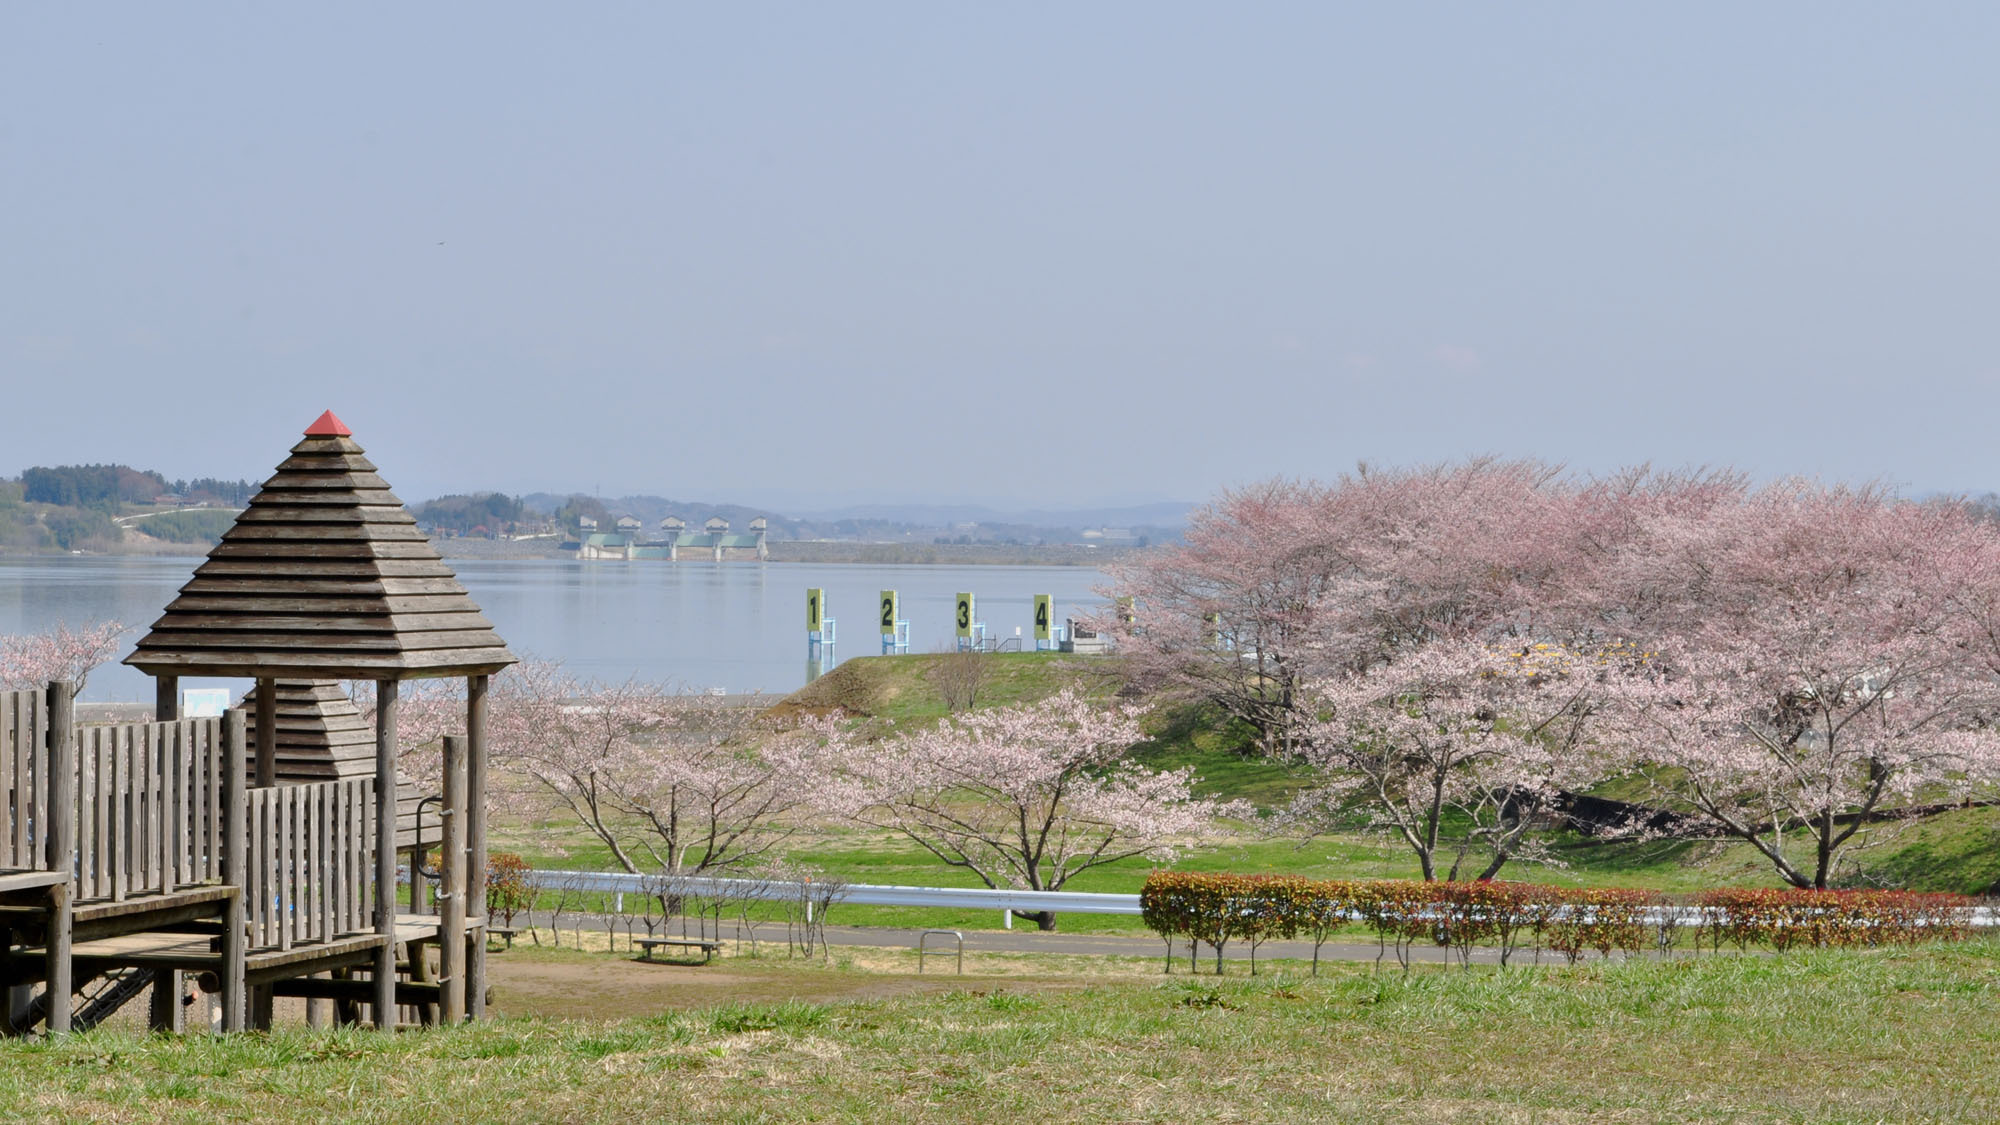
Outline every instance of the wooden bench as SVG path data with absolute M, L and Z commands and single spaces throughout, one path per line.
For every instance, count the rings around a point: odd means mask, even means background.
M 712 957 L 713 953 L 721 948 L 722 944 L 721 940 L 676 938 L 649 938 L 634 938 L 635 943 L 642 948 L 642 959 L 651 961 L 653 949 L 657 947 L 698 948 L 703 952 L 703 963 L 707 963 Z
M 502 925 L 487 925 L 485 929 L 485 934 L 488 941 L 496 937 L 504 940 L 505 948 L 510 950 L 516 931 L 514 927 Z

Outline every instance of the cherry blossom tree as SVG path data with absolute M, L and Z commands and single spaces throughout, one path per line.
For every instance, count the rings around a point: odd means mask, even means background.
M 2000 698 L 1990 664 L 1980 660 L 1984 627 L 1972 608 L 1992 600 L 2000 548 L 1991 530 L 1960 505 L 1899 502 L 1876 488 L 1846 489 L 1793 481 L 1770 486 L 1695 523 L 1665 524 L 1633 554 L 1623 596 L 1663 626 L 1651 656 L 1634 675 L 1615 678 L 1614 713 L 1642 777 L 1660 801 L 1690 810 L 1717 832 L 1749 841 L 1794 886 L 1826 887 L 1844 851 L 1862 842 L 1880 810 L 1927 795 L 1964 795 L 2000 776 Z
M 1431 642 L 1359 673 L 1314 680 L 1308 690 L 1317 715 L 1308 725 L 1306 760 L 1321 773 L 1322 782 L 1301 792 L 1277 822 L 1280 829 L 1310 834 L 1349 826 L 1356 811 L 1404 841 L 1416 855 L 1423 880 L 1438 879 L 1441 860 L 1450 860 L 1443 878 L 1456 881 L 1476 856 L 1478 879 L 1490 879 L 1512 858 L 1531 851 L 1531 832 L 1558 793 L 1601 777 L 1604 767 L 1596 747 L 1586 738 L 1587 720 L 1595 711 L 1604 656 L 1587 657 L 1544 642 L 1509 651 L 1477 640 Z
M 523 782 L 526 791 L 554 801 L 602 842 L 622 868 L 637 873 L 644 868 L 671 876 L 717 873 L 767 856 L 808 826 L 807 810 L 823 772 L 817 738 L 778 731 L 762 720 L 760 710 L 705 696 L 681 696 L 636 680 L 610 686 L 577 681 L 553 665 L 529 662 L 495 678 L 492 688 L 490 730 L 493 769 Z
M 1280 480 L 1230 492 L 1192 516 L 1184 545 L 1153 551 L 1114 569 L 1107 595 L 1135 606 L 1129 617 L 1115 612 L 1098 615 L 1094 624 L 1114 636 L 1140 684 L 1209 700 L 1254 728 L 1266 753 L 1293 753 L 1302 716 L 1298 688 L 1304 677 L 1365 669 L 1418 644 L 1501 631 L 1527 638 L 1547 632 L 1537 623 L 1555 590 L 1574 583 L 1574 534 L 1566 524 L 1577 490 L 1541 462 L 1483 459 L 1411 470 L 1360 470 L 1331 485 Z
M 90 670 L 110 659 L 118 650 L 127 627 L 114 621 L 72 630 L 64 623 L 59 623 L 50 632 L 24 635 L 0 635 L 0 690 L 32 690 L 56 680 L 69 680 L 81 694 Z
M 1143 738 L 1132 708 L 1106 708 L 1067 689 L 1041 702 L 955 715 L 930 728 L 873 740 L 831 722 L 817 727 L 841 769 L 821 790 L 822 807 L 838 814 L 899 833 L 947 864 L 968 871 L 989 887 L 1057 891 L 1080 872 L 1138 855 L 1164 863 L 1215 831 L 1218 817 L 1249 815 L 1248 806 L 1194 797 L 1191 770 L 1148 770 L 1124 758 L 1128 749 Z M 1019 912 L 1046 930 L 1056 927 L 1053 911 Z
M 1140 607 L 1144 617 L 1115 610 L 1092 617 L 1093 627 L 1116 638 L 1133 680 L 1151 691 L 1169 691 L 1207 700 L 1250 727 L 1266 753 L 1289 752 L 1296 715 L 1297 663 L 1325 591 L 1343 563 L 1325 548 L 1323 517 L 1330 498 L 1324 485 L 1275 480 L 1228 492 L 1190 516 L 1183 544 L 1158 548 L 1111 567 L 1113 604 Z

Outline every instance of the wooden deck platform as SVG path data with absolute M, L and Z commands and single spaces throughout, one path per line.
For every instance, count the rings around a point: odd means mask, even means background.
M 92 972 L 115 966 L 135 966 L 196 972 L 221 972 L 223 962 L 219 936 L 213 932 L 161 930 L 130 933 L 75 942 L 70 953 L 75 962 Z M 245 977 L 250 984 L 371 961 L 386 940 L 380 935 L 369 932 L 342 935 L 325 942 L 295 945 L 290 948 L 251 951 L 245 954 Z M 398 915 L 392 944 L 437 942 L 440 922 L 435 915 Z M 35 946 L 15 949 L 13 959 L 28 969 L 42 960 L 45 951 Z
M 70 873 L 11 869 L 0 869 L 0 895 L 44 891 L 55 884 L 69 882 Z
M 99 900 L 71 904 L 71 941 L 79 943 L 108 938 L 138 930 L 158 929 L 206 918 L 221 918 L 235 889 L 220 885 L 190 888 L 164 893 L 131 896 L 120 900 Z M 46 907 L 37 904 L 23 903 L 0 903 L 0 924 L 15 919 L 31 927 L 46 916 Z

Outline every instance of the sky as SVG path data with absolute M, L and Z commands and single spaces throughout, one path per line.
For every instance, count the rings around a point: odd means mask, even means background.
M 177 476 L 264 477 L 322 409 L 338 413 L 406 501 L 469 490 L 647 493 L 809 510 L 866 501 L 1058 506 L 1206 498 L 1233 484 L 1489 454 L 1538 457 L 1591 474 L 1641 462 L 1890 482 L 1911 492 L 2000 489 L 2000 335 L 2000 4 L 1759 4 L 513 4 L 0 4 L 0 475 L 38 464 L 119 461 Z

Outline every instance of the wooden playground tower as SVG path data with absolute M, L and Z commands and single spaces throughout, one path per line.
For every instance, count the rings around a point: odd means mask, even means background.
M 400 1006 L 447 1023 L 483 1016 L 485 992 L 486 724 L 488 678 L 516 660 L 337 418 L 329 411 L 313 424 L 125 662 L 156 678 L 156 722 L 77 727 L 68 684 L 0 695 L 0 778 L 9 796 L 0 831 L 0 970 L 8 999 L 5 1030 L 90 1026 L 149 988 L 153 1027 L 180 1029 L 186 973 L 219 997 L 223 1030 L 268 1025 L 274 996 L 333 1002 L 346 1019 L 365 1005 L 376 1027 L 394 1027 Z M 402 680 L 465 676 L 465 734 L 444 739 L 436 831 L 418 836 L 407 782 L 399 818 L 397 711 Z M 176 709 L 182 675 L 255 680 L 249 706 L 218 718 L 180 719 Z M 415 859 L 432 843 L 441 849 L 435 913 L 417 913 L 417 863 L 411 863 L 411 909 L 398 910 L 398 847 Z M 372 680 L 377 698 L 372 771 L 355 751 L 366 727 L 327 681 Z M 436 947 L 439 969 L 431 980 L 426 947 Z

